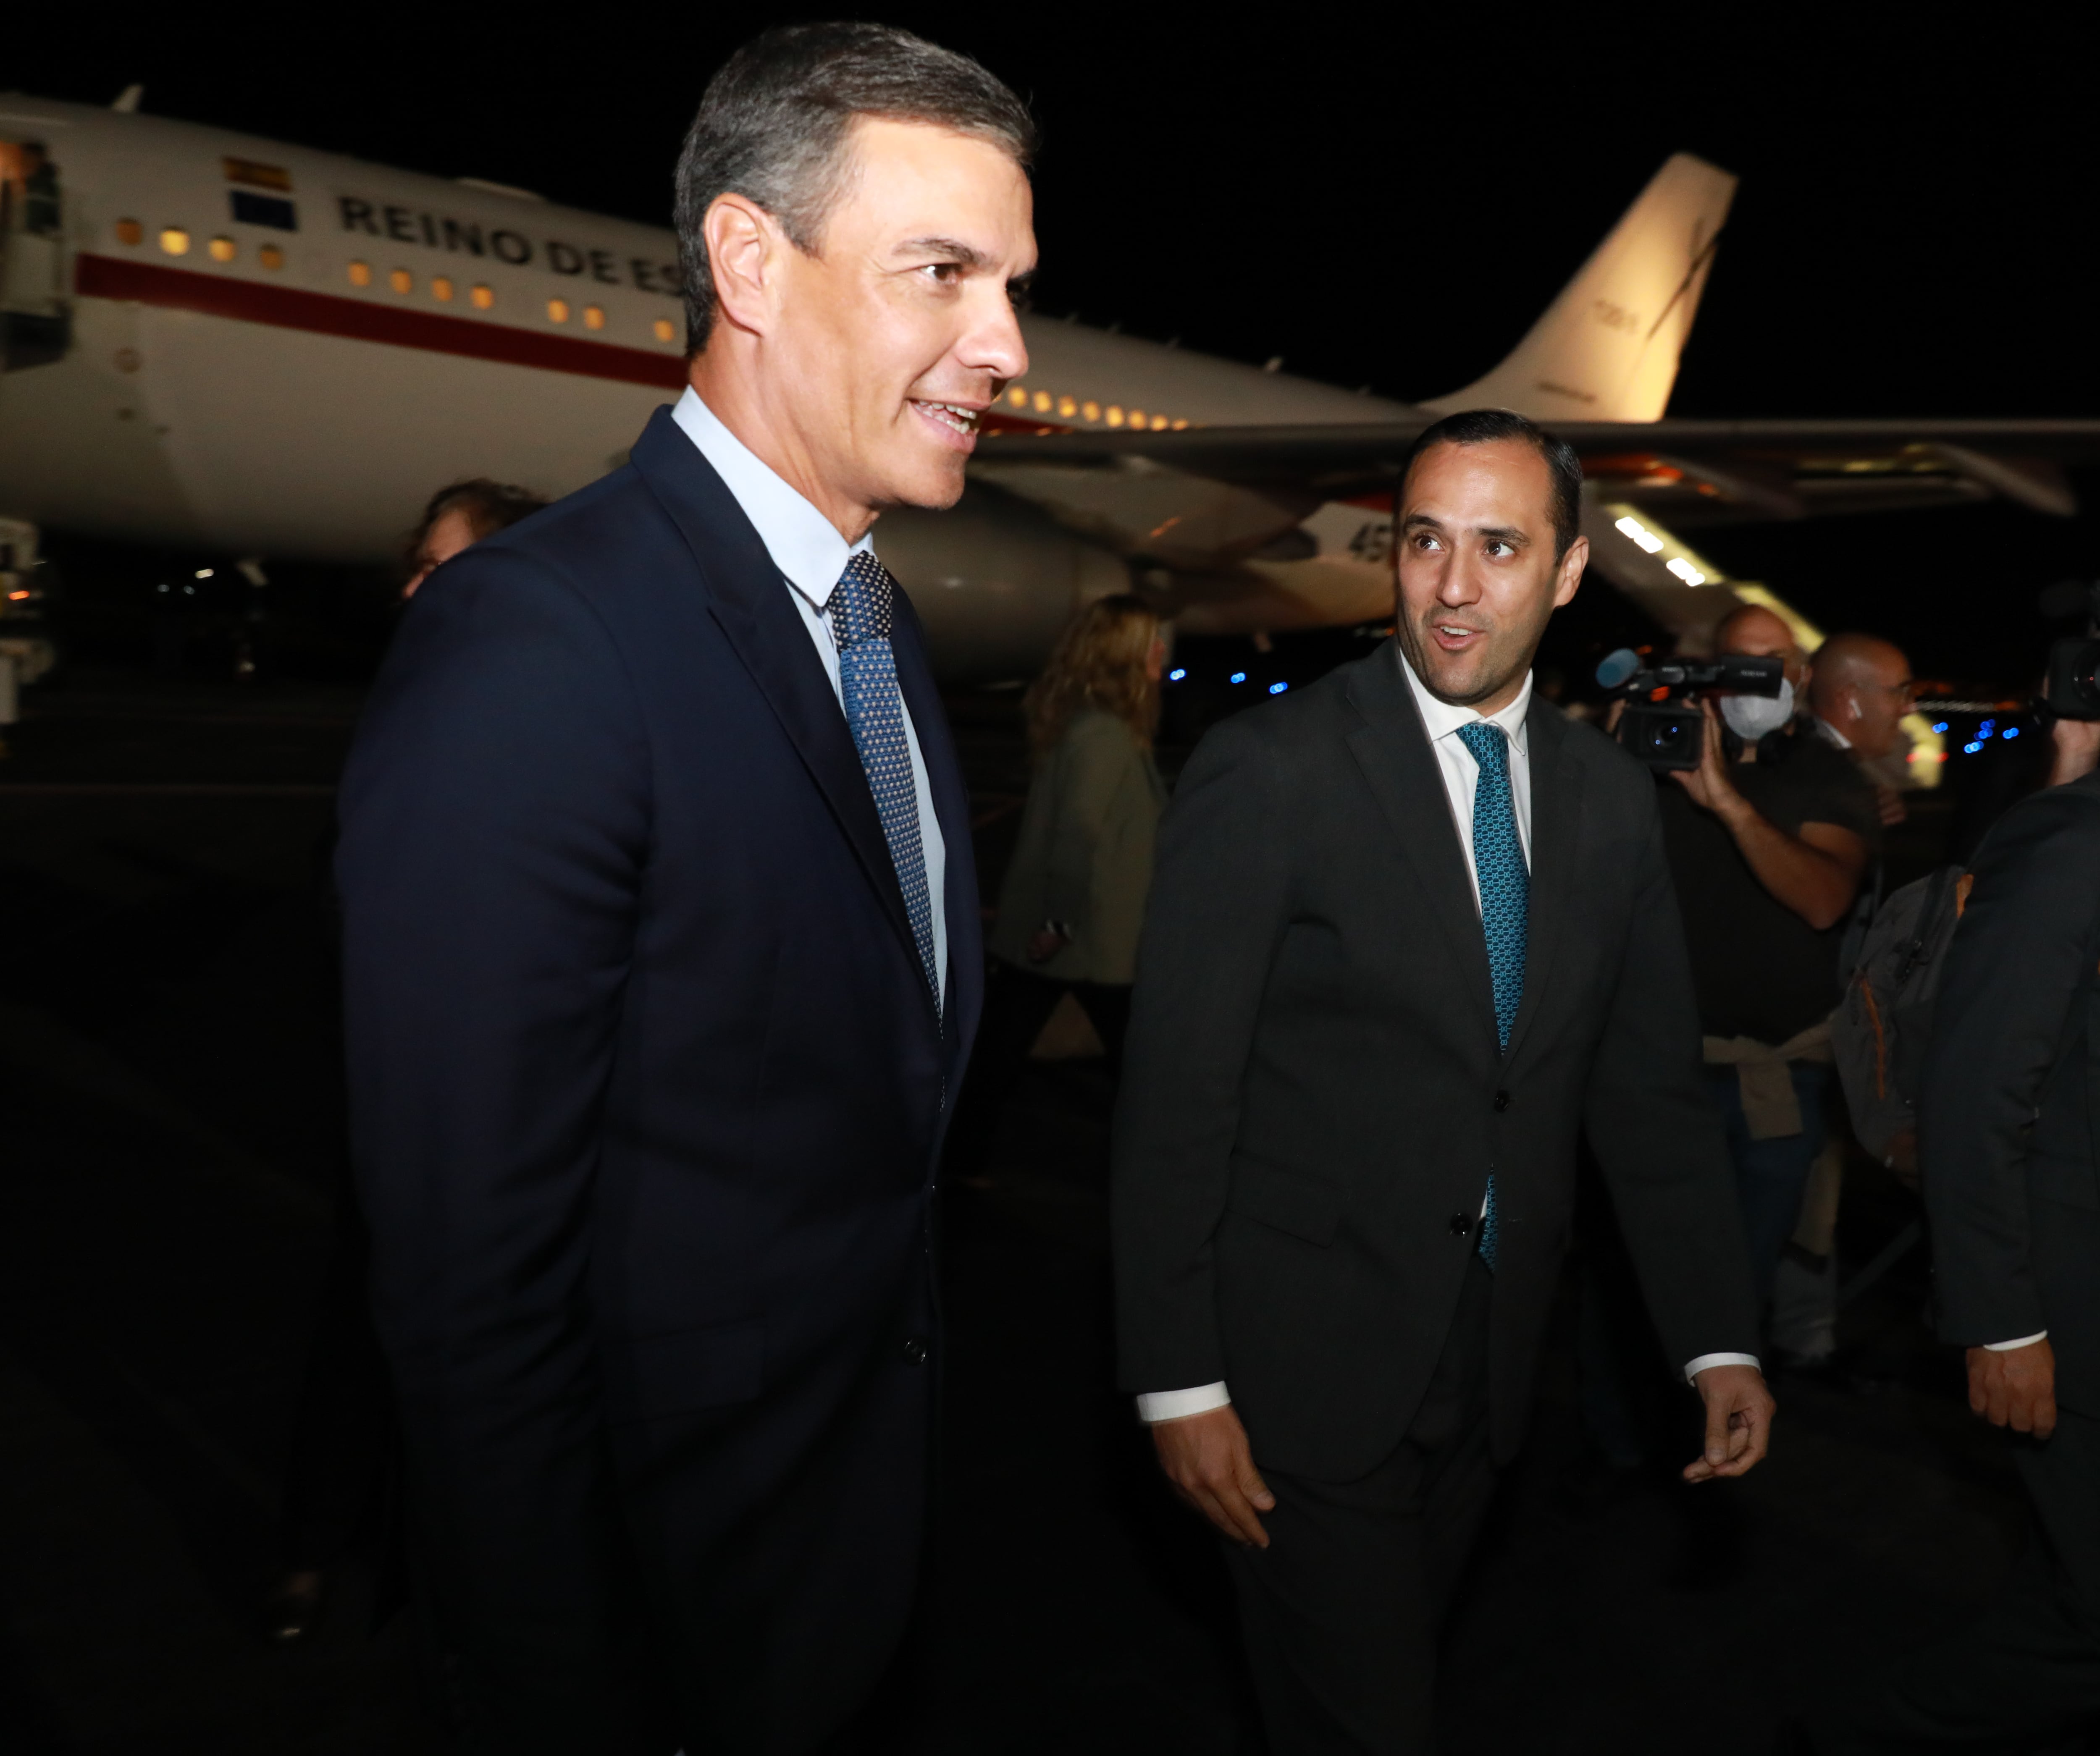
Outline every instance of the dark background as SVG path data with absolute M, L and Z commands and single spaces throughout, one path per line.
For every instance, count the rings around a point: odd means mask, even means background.
M 1743 178 L 1671 410 L 1696 416 L 2085 416 L 2100 411 L 2087 233 L 2100 145 L 2088 115 L 2093 33 L 2073 11 L 1776 7 L 1678 10 L 1287 7 L 1253 10 L 1061 4 L 898 7 L 876 14 L 975 55 L 1030 98 L 1041 122 L 1039 308 L 1251 362 L 1282 354 L 1290 372 L 1409 398 L 1470 382 L 1510 348 L 1670 151 L 1698 152 Z M 762 24 L 835 13 L 777 7 L 211 8 L 31 7 L 8 20 L 5 79 L 38 95 L 98 103 L 141 81 L 148 110 L 434 173 L 509 181 L 574 205 L 666 224 L 675 150 L 708 73 Z M 2010 688 L 2032 677 L 2045 635 L 2034 595 L 2049 580 L 2100 571 L 2100 524 L 1992 507 L 1718 533 L 1701 544 L 1737 576 L 1763 579 L 1829 626 L 1868 625 L 1909 640 L 1921 672 Z

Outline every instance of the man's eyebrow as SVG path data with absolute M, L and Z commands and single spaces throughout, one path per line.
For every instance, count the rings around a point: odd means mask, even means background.
M 1528 533 L 1517 527 L 1476 527 L 1471 534 L 1489 539 L 1503 541 L 1520 545 L 1528 545 L 1532 539 Z
M 1440 522 L 1426 513 L 1416 512 L 1407 514 L 1403 522 L 1403 528 L 1422 526 L 1440 530 L 1443 528 Z
M 899 244 L 893 253 L 894 256 L 938 256 L 973 270 L 989 266 L 991 260 L 986 253 L 964 242 L 949 238 L 933 236 L 907 240 Z

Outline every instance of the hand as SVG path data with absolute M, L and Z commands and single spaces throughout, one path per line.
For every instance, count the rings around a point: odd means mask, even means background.
M 1705 724 L 1699 768 L 1694 771 L 1671 770 L 1670 777 L 1686 790 L 1696 804 L 1726 818 L 1732 806 L 1740 803 L 1742 797 L 1735 787 L 1722 744 L 1722 722 L 1714 703 L 1710 698 L 1701 702 Z
M 2053 786 L 2079 779 L 2100 765 L 2100 722 L 2058 719 L 2050 729 L 2054 759 L 2047 785 Z
M 1706 1407 L 1705 1454 L 1683 1468 L 1683 1477 L 1688 1483 L 1744 1475 L 1766 1455 L 1776 1404 L 1758 1369 L 1747 1365 L 1724 1365 L 1709 1367 L 1699 1373 L 1695 1382 Z
M 1153 1425 L 1152 1433 L 1161 1467 L 1176 1492 L 1228 1538 L 1245 1546 L 1267 1547 L 1269 1540 L 1256 1512 L 1273 1510 L 1277 1502 L 1255 1468 L 1246 1435 L 1234 1411 L 1229 1406 Z
M 1895 787 L 1886 783 L 1876 782 L 1875 786 L 1879 820 L 1886 828 L 1899 825 L 1907 821 L 1908 811 L 1900 792 Z
M 1998 1352 L 1976 1346 L 1966 1350 L 1970 1405 L 1973 1411 L 1995 1424 L 2046 1440 L 2056 1425 L 2057 1409 L 2054 1390 L 2054 1353 L 2046 1338 L 2020 1348 Z

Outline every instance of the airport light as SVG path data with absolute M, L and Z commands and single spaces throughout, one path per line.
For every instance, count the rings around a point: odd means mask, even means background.
M 1705 583 L 1708 577 L 1686 558 L 1681 556 L 1671 559 L 1666 563 L 1667 570 L 1688 586 L 1695 587 Z
M 1652 554 L 1657 552 L 1664 547 L 1663 539 L 1652 532 L 1630 515 L 1617 519 L 1614 527 L 1632 541 L 1645 552 Z
M 1244 671 L 1238 671 L 1232 674 L 1229 680 L 1231 684 L 1236 685 L 1246 682 L 1247 674 Z
M 1280 680 L 1269 685 L 1268 692 L 1272 696 L 1277 695 L 1287 691 L 1289 685 L 1286 681 Z
M 1167 681 L 1176 682 L 1185 680 L 1188 674 L 1185 667 L 1176 667 L 1167 673 Z

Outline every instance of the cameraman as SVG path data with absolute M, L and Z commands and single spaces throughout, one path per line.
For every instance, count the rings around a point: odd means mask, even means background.
M 1830 1070 L 1828 1018 L 1841 997 L 1839 939 L 1881 840 L 1882 816 L 1873 785 L 1840 749 L 1797 720 L 1793 702 L 1809 669 L 1786 624 L 1768 610 L 1747 605 L 1727 616 L 1714 632 L 1716 656 L 1779 657 L 1785 678 L 1777 698 L 1730 694 L 1703 701 L 1707 727 L 1701 765 L 1694 771 L 1673 771 L 1660 796 L 1665 844 L 1683 918 L 1714 1096 L 1727 1124 L 1759 1299 L 1769 1299 L 1782 1250 L 1798 1223 L 1807 1174 L 1824 1141 L 1823 1103 Z

